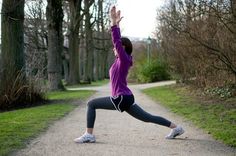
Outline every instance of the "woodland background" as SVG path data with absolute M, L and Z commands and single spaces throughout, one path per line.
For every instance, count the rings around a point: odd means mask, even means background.
M 44 100 L 44 91 L 64 90 L 66 85 L 72 85 L 84 83 L 88 83 L 109 78 L 108 73 L 109 68 L 114 59 L 110 35 L 109 8 L 117 2 L 113 0 L 41 0 L 35 1 L 31 0 L 3 0 L 1 14 L 1 42 L 0 65 L 0 109 L 8 109 L 30 105 L 38 102 Z M 162 8 L 157 10 L 156 30 L 154 32 L 150 43 L 145 39 L 141 39 L 131 38 L 133 43 L 134 49 L 133 55 L 134 59 L 134 65 L 129 76 L 129 82 L 151 82 L 171 79 L 175 79 L 182 83 L 189 84 L 202 89 L 204 93 L 214 94 L 224 98 L 236 96 L 236 2 L 232 0 L 168 0 Z

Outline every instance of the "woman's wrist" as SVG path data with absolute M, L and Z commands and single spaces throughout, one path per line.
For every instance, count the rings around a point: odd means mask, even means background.
M 111 26 L 117 25 L 117 22 L 116 21 L 112 21 L 111 24 Z

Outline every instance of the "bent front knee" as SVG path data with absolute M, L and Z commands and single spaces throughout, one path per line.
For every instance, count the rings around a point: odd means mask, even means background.
M 89 100 L 87 103 L 87 107 L 93 108 L 94 106 L 94 100 Z

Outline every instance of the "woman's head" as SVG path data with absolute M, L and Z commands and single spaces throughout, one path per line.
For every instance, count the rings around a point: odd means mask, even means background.
M 124 46 L 125 50 L 128 55 L 131 55 L 133 48 L 131 41 L 127 38 L 125 37 L 121 37 L 121 41 L 123 46 Z

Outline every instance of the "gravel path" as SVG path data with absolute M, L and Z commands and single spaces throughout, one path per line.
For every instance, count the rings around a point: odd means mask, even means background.
M 236 156 L 236 149 L 228 147 L 221 143 L 213 139 L 207 134 L 184 119 L 170 112 L 140 92 L 140 89 L 155 86 L 170 84 L 176 82 L 170 81 L 168 82 L 156 83 L 144 85 L 132 85 L 130 86 L 136 98 L 136 102 L 147 111 L 154 114 L 162 116 L 183 126 L 186 132 L 179 138 L 172 140 L 166 140 L 164 137 L 170 132 L 168 128 L 152 124 L 139 121 L 133 118 L 126 113 L 119 113 L 118 111 L 98 110 L 97 115 L 94 132 L 97 140 L 97 142 L 92 144 L 77 144 L 73 142 L 73 139 L 84 133 L 86 122 L 86 101 L 67 116 L 51 125 L 48 130 L 37 138 L 31 141 L 26 148 L 15 153 L 12 155 L 23 156 L 191 156 Z M 99 91 L 92 97 L 97 97 L 110 95 L 109 86 L 106 85 L 101 87 L 86 88 L 89 89 L 94 89 Z

